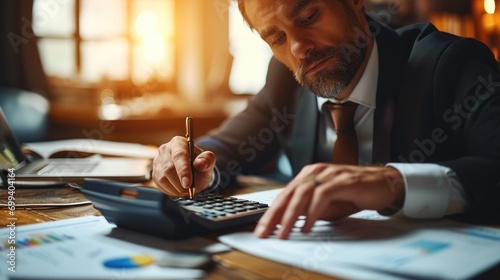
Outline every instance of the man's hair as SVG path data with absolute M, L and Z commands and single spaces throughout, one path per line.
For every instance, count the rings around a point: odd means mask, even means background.
M 244 0 L 231 0 L 236 3 L 241 14 L 244 20 L 248 25 L 251 29 L 255 29 L 254 28 L 250 22 L 246 13 L 245 4 L 244 5 Z M 346 3 L 344 0 L 340 0 L 338 1 L 345 5 L 344 6 L 345 8 Z M 274 0 L 269 0 L 272 1 Z
M 240 12 L 244 20 L 249 26 L 252 29 L 254 29 L 249 20 L 246 13 L 245 7 L 244 0 L 233 0 L 237 5 Z

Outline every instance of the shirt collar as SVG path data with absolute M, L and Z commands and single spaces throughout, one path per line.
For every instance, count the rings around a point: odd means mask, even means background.
M 379 64 L 378 55 L 378 50 L 377 45 L 375 41 L 367 64 L 363 73 L 359 81 L 346 101 L 350 101 L 361 105 L 375 109 L 376 107 L 376 92 L 378 80 L 378 68 Z M 327 102 L 338 103 L 339 101 L 334 99 L 330 99 L 321 97 L 317 97 L 318 101 L 318 110 L 321 111 L 323 105 Z

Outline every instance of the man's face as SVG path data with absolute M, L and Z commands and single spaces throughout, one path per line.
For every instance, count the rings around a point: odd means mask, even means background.
M 245 0 L 245 8 L 248 21 L 260 35 L 270 46 L 276 58 L 293 71 L 296 79 L 302 85 L 309 88 L 316 95 L 328 98 L 332 98 L 343 92 L 350 84 L 357 73 L 365 58 L 368 47 L 366 22 L 362 12 L 363 0 Z

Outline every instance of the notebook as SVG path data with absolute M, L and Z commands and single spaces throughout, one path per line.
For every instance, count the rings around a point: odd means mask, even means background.
M 21 146 L 8 124 L 2 109 L 0 107 L 0 163 L 2 179 L 2 185 L 7 185 L 7 177 L 12 178 L 17 186 L 24 185 L 34 186 L 39 185 L 75 183 L 80 184 L 86 178 L 95 178 L 131 182 L 140 182 L 150 180 L 151 176 L 151 160 L 146 158 L 135 158 L 117 157 L 111 158 L 98 156 L 98 155 L 85 158 L 64 158 L 32 159 L 22 152 Z

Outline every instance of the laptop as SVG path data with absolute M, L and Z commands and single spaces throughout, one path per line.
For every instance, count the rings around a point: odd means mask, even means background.
M 151 159 L 130 158 L 120 157 L 112 158 L 97 156 L 93 156 L 85 158 L 63 158 L 33 159 L 22 152 L 21 146 L 8 124 L 5 115 L 0 107 L 0 151 L 1 185 L 7 186 L 7 177 L 11 178 L 14 177 L 16 186 L 26 185 L 31 186 L 43 186 L 53 184 L 65 184 L 70 183 L 81 184 L 85 178 L 107 179 L 112 180 L 130 182 L 141 182 L 151 180 Z

